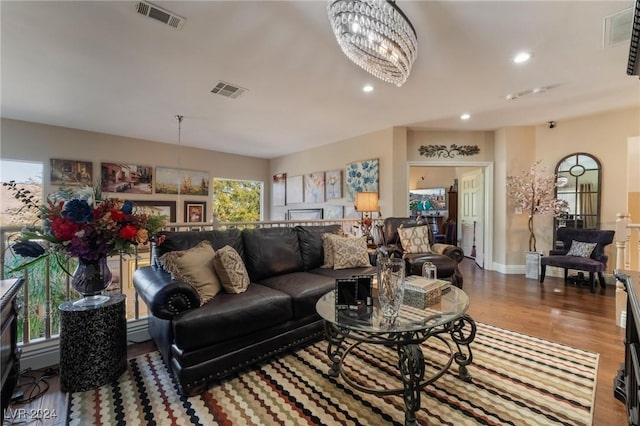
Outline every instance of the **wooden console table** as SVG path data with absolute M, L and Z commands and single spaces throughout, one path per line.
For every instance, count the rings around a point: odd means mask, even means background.
M 627 311 L 625 337 L 625 359 L 614 379 L 614 396 L 618 399 L 626 404 L 628 417 L 628 425 L 638 426 L 640 422 L 640 337 L 639 333 L 640 327 L 640 272 L 628 271 L 616 272 L 616 277 L 624 283 L 627 294 Z
M 18 292 L 24 283 L 24 279 L 20 278 L 18 279 L 8 279 L 0 281 L 0 303 L 1 357 L 0 373 L 1 377 L 1 412 L 3 416 L 6 408 L 7 408 L 18 380 L 20 369 L 19 364 L 19 360 L 21 352 L 17 345 L 17 332 L 18 306 L 16 298 Z

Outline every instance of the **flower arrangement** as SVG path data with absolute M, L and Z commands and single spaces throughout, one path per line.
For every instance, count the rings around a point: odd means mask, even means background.
M 133 253 L 137 245 L 146 243 L 152 235 L 160 231 L 167 217 L 146 214 L 140 209 L 135 208 L 132 202 L 108 198 L 102 199 L 100 189 L 91 187 L 85 187 L 75 193 L 69 189 L 63 187 L 58 191 L 49 195 L 43 205 L 39 205 L 22 190 L 18 189 L 15 184 L 7 184 L 14 193 L 14 197 L 20 200 L 28 209 L 37 209 L 41 224 L 30 225 L 22 230 L 17 243 L 13 245 L 13 251 L 21 256 L 37 258 L 16 269 L 22 269 L 49 255 L 55 255 L 58 259 L 75 258 L 89 262 L 120 253 Z
M 540 168 L 540 160 L 532 165 L 528 171 L 525 170 L 520 176 L 508 176 L 506 182 L 508 196 L 513 200 L 514 204 L 528 214 L 529 218 L 528 223 L 528 228 L 530 233 L 529 242 L 529 251 L 536 251 L 536 239 L 533 228 L 533 219 L 534 215 L 545 215 L 550 214 L 557 216 L 561 214 L 567 210 L 568 206 L 567 201 L 557 199 L 555 195 L 555 188 L 557 185 L 557 179 L 555 175 L 541 175 L 547 170 L 544 167 Z

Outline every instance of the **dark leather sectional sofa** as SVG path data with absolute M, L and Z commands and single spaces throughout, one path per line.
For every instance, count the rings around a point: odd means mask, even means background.
M 215 250 L 229 244 L 236 249 L 245 263 L 251 282 L 246 292 L 238 294 L 219 293 L 210 301 L 200 306 L 198 294 L 189 284 L 171 279 L 171 275 L 157 266 L 139 268 L 132 278 L 138 294 L 150 309 L 149 330 L 151 336 L 178 383 L 180 392 L 189 396 L 201 393 L 218 380 L 265 358 L 299 345 L 322 338 L 324 325 L 314 307 L 320 297 L 335 287 L 335 278 L 350 277 L 355 274 L 375 274 L 375 267 L 336 270 L 321 268 L 324 258 L 321 235 L 328 232 L 340 233 L 340 225 L 247 229 L 240 231 L 236 229 L 193 232 L 167 232 L 165 241 L 158 247 L 158 256 L 173 250 L 189 249 L 204 240 L 209 240 Z

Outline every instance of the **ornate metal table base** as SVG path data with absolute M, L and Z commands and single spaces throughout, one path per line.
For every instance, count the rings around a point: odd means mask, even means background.
M 329 322 L 325 322 L 325 331 L 328 342 L 327 353 L 332 363 L 328 374 L 336 378 L 339 374 L 347 384 L 353 388 L 363 392 L 378 395 L 402 395 L 405 403 L 405 425 L 416 425 L 416 412 L 420 409 L 421 399 L 421 392 L 424 387 L 440 378 L 450 367 L 454 360 L 458 366 L 458 377 L 467 382 L 473 380 L 468 372 L 467 366 L 472 362 L 473 357 L 470 345 L 474 340 L 476 332 L 476 325 L 473 319 L 466 314 L 454 321 L 432 328 L 408 332 L 396 332 L 364 333 L 351 330 Z M 347 356 L 361 344 L 377 344 L 396 348 L 398 355 L 398 366 L 402 382 L 403 388 L 377 389 L 365 387 L 359 384 L 346 375 L 342 367 Z M 420 344 L 430 338 L 436 338 L 445 344 L 449 351 L 449 358 L 442 367 L 429 377 L 425 379 L 425 360 Z M 443 334 L 449 334 L 452 342 L 444 339 Z M 347 338 L 355 342 L 347 346 L 345 342 Z

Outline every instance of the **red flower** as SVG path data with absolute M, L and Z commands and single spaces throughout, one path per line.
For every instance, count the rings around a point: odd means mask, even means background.
M 125 215 L 122 211 L 114 209 L 111 209 L 110 212 L 112 218 L 117 222 L 119 222 L 125 219 Z
M 131 225 L 127 225 L 120 230 L 119 235 L 122 239 L 129 240 L 131 240 L 135 238 L 138 232 L 137 228 L 136 227 Z
M 58 240 L 63 241 L 67 241 L 72 239 L 79 229 L 79 225 L 72 221 L 68 219 L 64 218 L 56 218 L 51 224 L 51 229 L 53 234 Z

